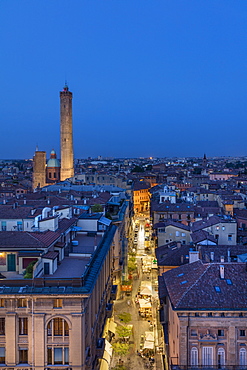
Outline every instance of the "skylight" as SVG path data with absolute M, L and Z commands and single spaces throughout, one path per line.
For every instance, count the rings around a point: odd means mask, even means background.
M 184 275 L 184 273 L 181 273 L 176 276 L 179 277 L 180 277 Z
M 221 290 L 219 286 L 216 286 L 214 287 L 216 292 L 221 292 Z
M 187 280 L 183 281 L 180 283 L 181 285 L 187 283 Z
M 232 285 L 232 283 L 231 279 L 226 279 L 227 286 L 228 285 Z

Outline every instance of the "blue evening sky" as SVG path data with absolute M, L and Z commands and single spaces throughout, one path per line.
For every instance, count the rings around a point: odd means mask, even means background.
M 247 155 L 247 70 L 247 1 L 243 0 L 55 0 L 0 0 L 0 71 L 1 75 L 0 106 L 1 133 L 0 158 L 32 158 L 37 143 L 40 150 L 46 150 L 48 154 L 53 147 L 59 155 L 59 92 L 63 87 L 66 78 L 73 95 L 74 158 L 95 157 L 99 155 L 119 157 L 160 156 L 200 156 Z

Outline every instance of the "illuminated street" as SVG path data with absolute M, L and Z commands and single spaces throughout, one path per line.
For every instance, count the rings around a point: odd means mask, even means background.
M 131 323 L 133 326 L 133 338 L 130 338 L 131 349 L 125 360 L 122 357 L 124 364 L 129 370 L 138 368 L 141 369 L 151 368 L 156 369 L 163 369 L 160 351 L 163 345 L 163 338 L 160 324 L 157 321 L 158 294 L 157 289 L 157 270 L 154 263 L 154 254 L 151 250 L 148 255 L 145 250 L 145 233 L 147 236 L 147 229 L 145 232 L 145 220 L 138 221 L 138 231 L 133 233 L 137 234 L 136 253 L 136 259 L 137 271 L 133 281 L 133 287 L 131 297 L 124 296 L 123 299 L 115 301 L 114 311 L 115 323 L 119 323 L 118 315 L 123 312 L 127 312 L 131 314 Z M 111 364 L 111 368 L 117 365 L 118 356 L 114 356 Z

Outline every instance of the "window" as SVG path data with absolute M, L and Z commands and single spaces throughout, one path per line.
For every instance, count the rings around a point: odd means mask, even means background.
M 220 329 L 218 331 L 218 336 L 224 336 L 224 330 Z
M 17 230 L 19 231 L 23 231 L 23 228 L 22 221 L 17 221 Z
M 56 178 L 56 172 L 54 172 L 54 178 Z
M 180 232 L 178 231 L 176 231 L 176 236 L 180 236 Z
M 5 364 L 5 347 L 0 347 L 0 364 Z
M 18 301 L 18 307 L 27 307 L 27 299 L 23 298 L 19 298 Z
M 69 348 L 67 347 L 48 347 L 47 350 L 47 363 L 50 365 L 62 365 L 69 364 Z
M 20 348 L 19 351 L 19 363 L 28 363 L 28 350 L 25 348 Z
M 197 336 L 197 331 L 193 329 L 191 329 L 191 336 Z
M 241 348 L 239 352 L 239 365 L 243 367 L 245 367 L 247 364 L 246 358 L 247 360 L 246 354 L 246 350 L 245 348 Z
M 239 335 L 243 337 L 244 336 L 246 335 L 246 331 L 242 329 L 240 329 Z
M 19 318 L 19 335 L 28 335 L 28 318 Z
M 230 233 L 228 236 L 228 241 L 232 241 L 232 235 Z
M 209 312 L 208 315 L 208 317 L 212 317 L 212 312 Z
M 194 346 L 191 350 L 191 366 L 193 367 L 197 367 L 198 365 L 198 349 L 195 347 Z
M 5 318 L 0 318 L 0 335 L 5 335 Z
M 55 318 L 49 322 L 47 328 L 47 335 L 50 336 L 69 336 L 69 329 L 68 324 L 64 319 L 60 318 Z
M 212 366 L 213 364 L 213 347 L 202 347 L 202 365 L 205 366 Z
M 218 368 L 221 368 L 225 366 L 225 352 L 223 348 L 219 348 L 218 351 L 218 357 L 217 355 L 218 359 L 217 357 L 218 363 Z
M 5 307 L 5 299 L 4 298 L 0 298 L 0 307 Z
M 6 231 L 7 227 L 6 229 L 6 221 L 2 221 L 1 224 L 1 229 L 2 231 Z
M 62 308 L 62 301 L 63 303 L 62 299 L 56 298 L 58 299 L 54 299 L 53 302 L 53 308 Z

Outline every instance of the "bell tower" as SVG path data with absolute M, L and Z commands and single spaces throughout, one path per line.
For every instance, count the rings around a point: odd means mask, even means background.
M 74 176 L 74 166 L 73 143 L 72 118 L 72 92 L 70 92 L 68 87 L 66 83 L 63 89 L 60 93 L 60 139 L 61 161 L 61 167 L 60 180 L 63 181 Z

